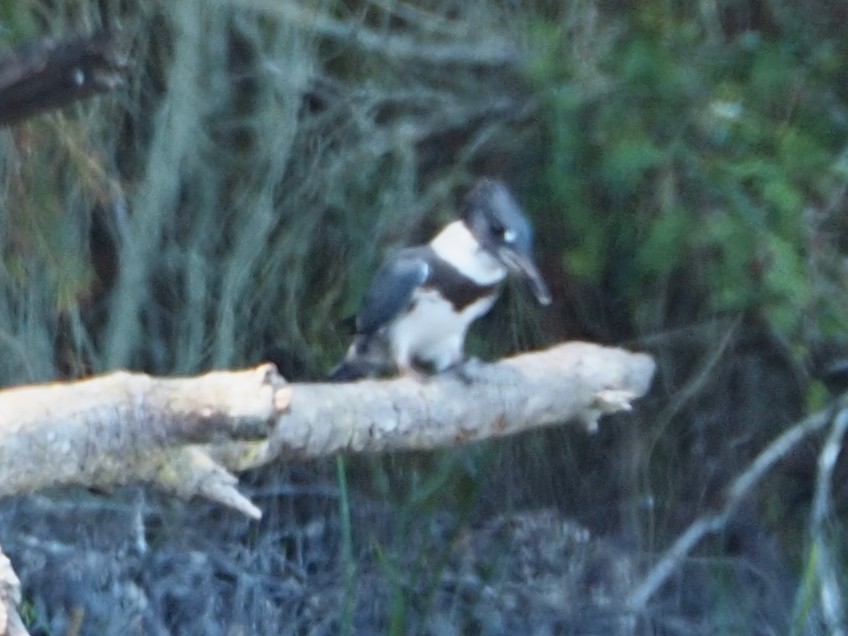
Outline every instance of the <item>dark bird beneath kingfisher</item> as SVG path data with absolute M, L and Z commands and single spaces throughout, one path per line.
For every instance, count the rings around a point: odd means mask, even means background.
M 460 219 L 447 225 L 428 244 L 401 250 L 379 268 L 366 294 L 356 320 L 356 335 L 344 359 L 331 373 L 330 380 L 345 381 L 377 375 L 393 370 L 421 379 L 424 368 L 436 374 L 455 367 L 461 371 L 464 360 L 464 341 L 469 325 L 489 311 L 499 296 L 507 274 L 514 274 L 526 281 L 538 301 L 545 306 L 551 303 L 550 293 L 532 258 L 533 231 L 525 214 L 502 181 L 487 178 L 479 181 L 465 196 Z

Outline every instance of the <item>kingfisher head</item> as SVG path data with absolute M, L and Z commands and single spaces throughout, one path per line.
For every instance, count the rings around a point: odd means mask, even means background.
M 462 214 L 463 221 L 480 245 L 499 262 L 509 270 L 524 279 L 540 303 L 544 305 L 551 304 L 551 295 L 532 259 L 533 230 L 524 212 L 503 183 L 495 179 L 483 178 L 466 194 Z

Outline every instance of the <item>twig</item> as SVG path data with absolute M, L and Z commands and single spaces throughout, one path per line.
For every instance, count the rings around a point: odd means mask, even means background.
M 659 438 L 678 412 L 688 403 L 700 394 L 709 380 L 713 377 L 713 371 L 735 341 L 738 328 L 741 323 L 741 316 L 738 316 L 727 324 L 720 325 L 725 332 L 717 346 L 714 340 L 709 343 L 709 353 L 702 362 L 689 381 L 680 390 L 676 391 L 671 401 L 657 417 L 654 436 L 655 440 Z
M 521 59 L 518 49 L 505 38 L 480 32 L 471 34 L 460 42 L 435 38 L 431 41 L 423 41 L 419 38 L 394 33 L 386 34 L 369 28 L 361 24 L 354 27 L 308 5 L 292 2 L 273 2 L 269 0 L 218 0 L 221 4 L 233 5 L 260 11 L 279 16 L 297 28 L 316 33 L 328 38 L 352 44 L 365 51 L 384 55 L 387 59 L 408 59 L 433 64 L 465 64 L 485 66 L 497 66 L 514 64 Z
M 7 636 L 20 636 L 28 633 L 27 632 L 16 609 L 21 601 L 21 595 L 20 582 L 5 554 L 0 549 L 0 634 Z
M 643 611 L 648 601 L 678 567 L 680 563 L 701 540 L 708 535 L 722 530 L 735 509 L 775 464 L 807 437 L 824 429 L 833 417 L 834 409 L 829 409 L 809 416 L 793 426 L 770 443 L 755 459 L 746 470 L 732 482 L 723 506 L 719 511 L 697 518 L 664 553 L 639 584 L 626 599 L 626 604 L 635 614 Z M 843 413 L 848 409 L 848 395 L 841 398 L 835 406 L 836 412 Z
M 848 427 L 848 410 L 841 410 L 836 415 L 825 443 L 819 455 L 816 488 L 811 514 L 810 533 L 814 552 L 816 556 L 816 572 L 818 576 L 820 588 L 820 601 L 822 613 L 830 635 L 841 636 L 845 634 L 844 622 L 845 612 L 837 573 L 834 567 L 835 562 L 827 541 L 825 525 L 830 512 L 830 486 L 837 459 L 841 450 L 842 442 Z
M 61 107 L 94 94 L 112 90 L 123 82 L 122 74 L 127 64 L 127 58 L 119 49 L 116 40 L 112 34 L 105 32 L 89 36 L 78 36 L 58 43 L 48 40 L 23 47 L 0 58 L 0 126 L 12 124 L 42 111 Z

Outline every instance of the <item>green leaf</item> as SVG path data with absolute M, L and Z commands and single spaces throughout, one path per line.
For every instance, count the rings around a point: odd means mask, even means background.
M 607 184 L 615 190 L 621 192 L 633 191 L 648 171 L 661 164 L 666 159 L 666 153 L 647 137 L 635 137 L 627 139 L 620 140 L 611 147 L 605 157 L 602 167 L 603 175 Z
M 647 238 L 638 249 L 637 256 L 637 264 L 642 273 L 652 275 L 666 275 L 683 264 L 683 259 L 689 247 L 687 239 L 692 230 L 692 219 L 683 209 L 674 209 L 657 217 L 649 226 Z

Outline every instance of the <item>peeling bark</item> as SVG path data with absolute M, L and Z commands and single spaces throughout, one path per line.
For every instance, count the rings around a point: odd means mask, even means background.
M 468 443 L 568 421 L 579 421 L 593 431 L 601 414 L 630 409 L 630 401 L 647 392 L 655 368 L 651 356 L 576 341 L 479 367 L 470 386 L 450 372 L 423 383 L 406 378 L 385 381 L 369 380 L 346 384 L 286 384 L 270 364 L 238 372 L 216 372 L 192 378 L 162 379 L 123 371 L 83 381 L 14 388 L 0 391 L 0 496 L 18 494 L 58 485 L 80 485 L 103 488 L 135 481 L 149 482 L 183 497 L 204 496 L 258 519 L 260 511 L 237 490 L 237 480 L 231 473 L 278 460 L 314 458 L 331 454 L 431 449 Z
M 21 601 L 21 595 L 20 582 L 5 554 L 0 549 L 0 634 L 7 636 L 18 636 L 28 634 L 16 609 Z
M 288 391 L 273 366 L 265 364 L 249 371 L 215 372 L 192 378 L 157 379 L 146 375 L 118 372 L 84 381 L 19 387 L 0 391 L 0 496 L 30 492 L 51 486 L 76 484 L 104 488 L 133 481 L 150 481 L 179 494 L 189 496 L 209 489 L 210 480 L 222 481 L 219 467 L 211 468 L 192 457 L 189 444 L 220 443 L 230 440 L 264 438 L 281 409 Z M 191 483 L 198 492 L 189 492 Z
M 59 108 L 94 94 L 110 91 L 123 82 L 122 74 L 127 64 L 127 58 L 120 50 L 117 40 L 111 33 L 104 32 L 89 36 L 76 36 L 58 43 L 49 39 L 30 44 L 0 57 L 0 126 L 13 124 L 36 114 L 50 109 Z
M 601 414 L 630 409 L 630 401 L 645 394 L 649 388 L 655 366 L 651 356 L 582 342 L 560 344 L 545 351 L 524 354 L 492 364 L 480 366 L 474 373 L 474 382 L 469 386 L 454 374 L 448 373 L 424 383 L 405 378 L 387 382 L 370 380 L 346 384 L 303 384 L 295 386 L 290 409 L 271 432 L 268 452 L 283 457 L 307 458 L 340 452 L 377 452 L 413 449 L 423 450 L 457 445 L 575 420 L 594 430 Z
M 374 452 L 430 449 L 457 445 L 575 420 L 594 430 L 601 414 L 630 409 L 630 401 L 647 393 L 656 366 L 649 355 L 575 341 L 477 368 L 470 386 L 450 372 L 423 383 L 407 378 L 339 384 L 286 384 L 271 364 L 236 372 L 215 372 L 191 378 L 157 378 L 122 371 L 82 381 L 11 388 L 0 392 L 0 496 L 25 493 L 51 486 L 77 484 L 102 488 L 134 481 L 151 482 L 182 497 L 203 496 L 258 519 L 262 512 L 237 490 L 237 478 L 230 473 L 281 459 L 312 458 L 342 452 Z M 0 551 L 0 634 L 27 634 L 16 609 L 20 602 L 20 584 L 7 558 Z

